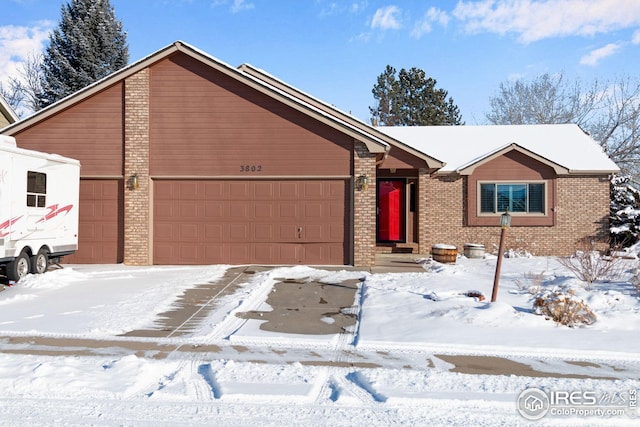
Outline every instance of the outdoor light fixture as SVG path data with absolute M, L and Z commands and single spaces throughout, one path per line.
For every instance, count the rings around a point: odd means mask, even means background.
M 357 178 L 356 182 L 356 186 L 359 191 L 364 191 L 368 189 L 369 181 L 368 177 L 365 175 L 361 175 Z
M 498 254 L 497 262 L 492 293 L 491 302 L 495 302 L 497 298 L 501 265 L 503 257 L 505 236 L 507 228 L 509 228 L 511 223 L 511 215 L 509 214 L 507 209 L 504 214 L 502 214 L 500 219 L 501 233 Z
M 503 230 L 504 229 L 509 228 L 511 223 L 511 216 L 508 212 L 508 210 L 503 214 L 501 215 L 500 224 Z
M 134 174 L 129 177 L 128 184 L 129 189 L 132 190 L 138 189 L 139 185 L 138 175 L 134 173 Z

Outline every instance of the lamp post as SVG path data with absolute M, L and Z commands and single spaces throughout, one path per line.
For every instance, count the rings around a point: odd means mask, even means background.
M 496 302 L 497 297 L 499 282 L 500 271 L 502 262 L 504 247 L 504 243 L 505 239 L 506 231 L 510 226 L 511 220 L 511 215 L 509 214 L 508 209 L 505 213 L 501 215 L 500 221 L 501 229 L 501 233 L 499 246 L 497 263 L 496 268 L 492 293 L 491 302 Z

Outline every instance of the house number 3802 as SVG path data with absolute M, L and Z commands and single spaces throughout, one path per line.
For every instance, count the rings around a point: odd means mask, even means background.
M 261 172 L 262 168 L 262 166 L 260 165 L 241 165 L 240 167 L 240 171 L 243 172 Z

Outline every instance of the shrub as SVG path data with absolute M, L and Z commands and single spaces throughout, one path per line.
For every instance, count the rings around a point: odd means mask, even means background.
M 589 247 L 576 250 L 574 254 L 568 257 L 560 257 L 556 259 L 560 264 L 569 270 L 579 279 L 587 283 L 588 290 L 594 282 L 600 280 L 613 280 L 617 278 L 621 275 L 623 267 L 621 258 L 606 256 L 594 249 L 595 242 L 590 242 Z
M 545 282 L 545 275 L 543 272 L 539 273 L 527 272 L 529 273 L 524 273 L 522 279 L 515 279 L 515 284 L 519 293 L 528 293 L 533 295 L 539 292 L 543 283 Z
M 597 316 L 582 299 L 576 296 L 574 289 L 558 289 L 554 290 L 545 290 L 538 293 L 534 298 L 533 309 L 535 314 L 542 315 L 566 326 L 573 327 L 583 325 L 591 325 L 597 320 Z

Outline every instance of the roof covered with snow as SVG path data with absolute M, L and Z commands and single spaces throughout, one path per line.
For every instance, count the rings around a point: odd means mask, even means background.
M 481 163 L 497 153 L 517 147 L 538 156 L 545 162 L 562 168 L 572 174 L 599 173 L 614 173 L 619 171 L 617 165 L 608 157 L 599 144 L 575 124 L 551 124 L 545 125 L 433 126 L 395 127 L 378 127 L 379 130 L 415 149 L 428 154 L 445 163 L 439 172 L 444 173 L 460 172 L 467 168 Z

